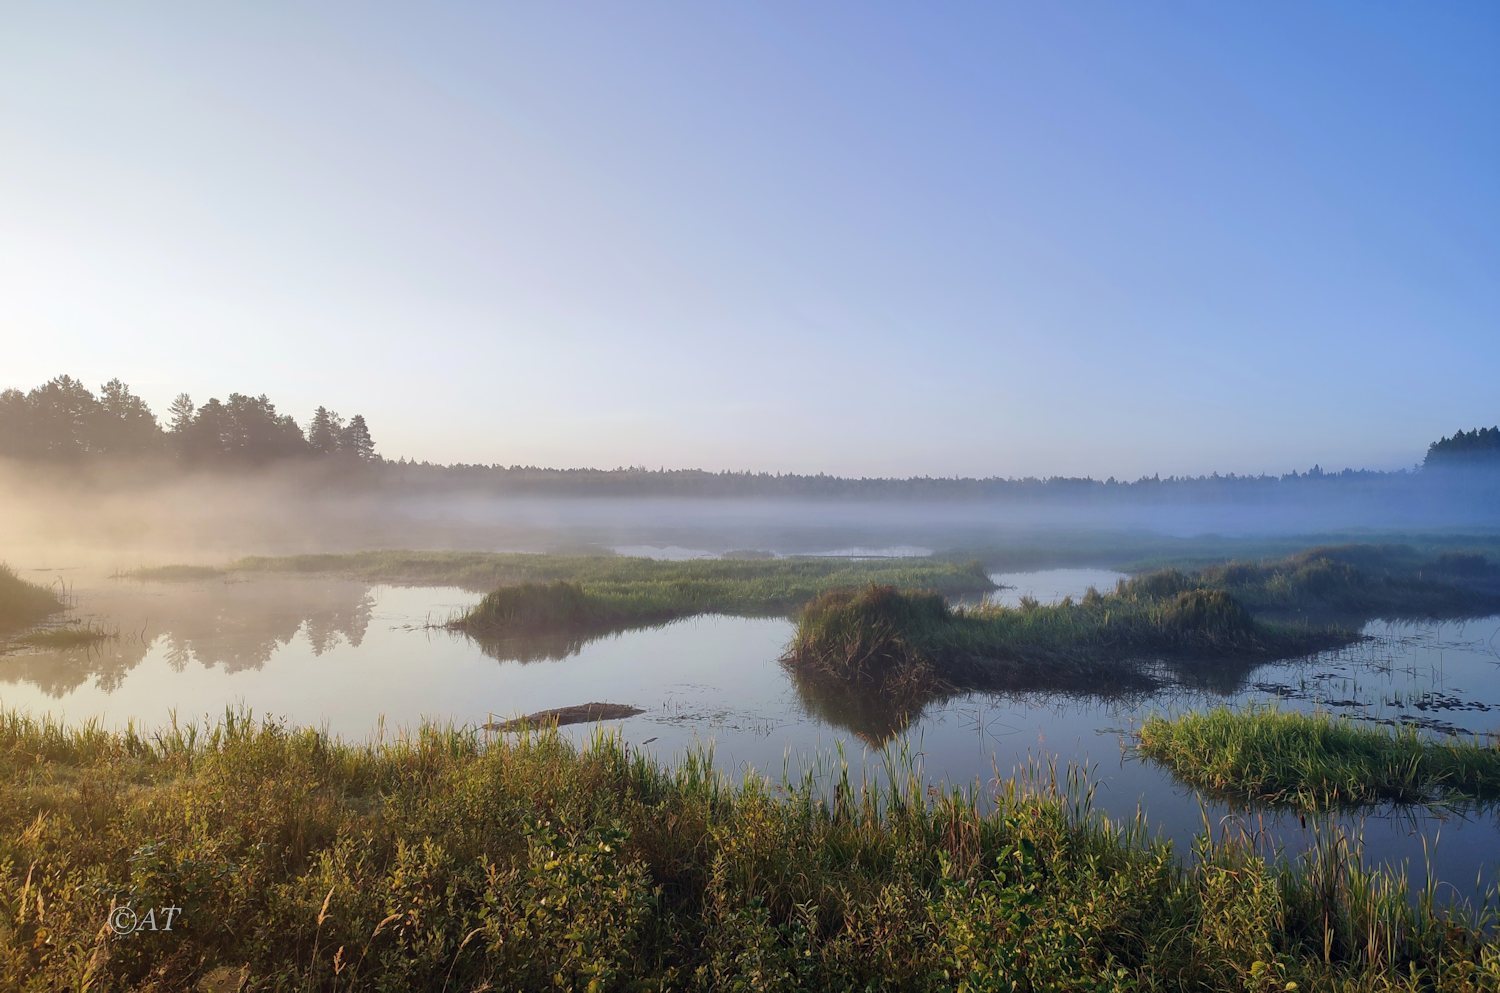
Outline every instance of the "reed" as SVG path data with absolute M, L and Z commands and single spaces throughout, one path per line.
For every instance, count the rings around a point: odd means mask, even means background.
M 1492 803 L 1500 799 L 1500 746 L 1476 742 L 1432 740 L 1409 728 L 1373 728 L 1342 718 L 1257 707 L 1239 711 L 1222 708 L 1170 718 L 1152 717 L 1139 730 L 1140 752 L 1165 766 L 1180 779 L 1199 788 L 1257 801 L 1313 809 L 1377 803 Z
M 873 781 L 854 778 L 839 754 L 777 781 L 724 778 L 705 749 L 666 769 L 605 734 L 577 748 L 551 730 L 489 738 L 477 731 L 434 726 L 360 745 L 230 711 L 218 723 L 113 731 L 0 712 L 0 972 L 19 988 L 119 990 L 215 988 L 325 990 L 496 989 L 868 989 L 1311 990 L 1494 989 L 1500 969 L 1486 912 L 1405 899 L 1402 879 L 1360 867 L 1357 847 L 1334 836 L 1308 861 L 1271 860 L 1230 837 L 1202 836 L 1191 859 L 1181 859 L 1139 818 L 1116 824 L 1093 812 L 1086 778 L 1039 768 L 997 784 L 993 794 L 926 783 L 910 746 L 886 751 L 886 772 Z M 112 936 L 105 920 L 113 903 L 181 907 L 174 931 Z
M 0 563 L 0 630 L 20 628 L 34 624 L 52 614 L 61 611 L 65 606 L 60 597 L 50 589 L 22 579 L 7 565 Z

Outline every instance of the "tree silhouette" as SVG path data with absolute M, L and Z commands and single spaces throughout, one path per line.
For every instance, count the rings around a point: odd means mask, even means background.
M 1493 467 L 1500 466 L 1500 427 L 1488 427 L 1465 432 L 1460 430 L 1450 437 L 1444 437 L 1430 445 L 1424 463 L 1428 467 L 1487 466 Z
M 33 432 L 37 444 L 45 457 L 56 460 L 73 460 L 99 451 L 101 446 L 95 432 L 101 418 L 100 403 L 81 382 L 64 374 L 31 391 L 27 398 L 30 417 L 29 429 Z
M 375 445 L 363 415 L 355 414 L 339 435 L 339 451 L 361 461 L 376 461 Z
M 336 413 L 323 406 L 319 406 L 316 410 L 307 432 L 307 439 L 311 452 L 316 455 L 334 455 L 340 450 L 340 435 L 344 428 L 342 418 Z
M 154 414 L 143 400 L 116 377 L 102 386 L 99 398 L 100 423 L 94 433 L 98 449 L 105 454 L 142 454 L 156 450 L 162 443 L 162 432 Z

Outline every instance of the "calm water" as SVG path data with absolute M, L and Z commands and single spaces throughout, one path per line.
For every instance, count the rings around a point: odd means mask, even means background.
M 626 740 L 670 762 L 689 748 L 710 743 L 722 770 L 798 771 L 841 745 L 854 777 L 881 778 L 884 764 L 876 749 L 888 728 L 880 717 L 802 692 L 776 661 L 792 633 L 789 620 L 708 616 L 597 639 L 530 639 L 484 650 L 463 636 L 432 628 L 476 601 L 479 595 L 454 588 L 401 588 L 322 578 L 279 578 L 175 584 L 121 582 L 71 575 L 79 615 L 120 631 L 120 638 L 93 649 L 18 652 L 0 656 L 0 705 L 80 721 L 156 726 L 170 719 L 215 718 L 231 706 L 325 728 L 347 739 L 362 740 L 432 721 L 468 725 L 593 700 L 633 704 L 646 712 L 613 725 Z M 928 710 L 908 737 L 928 779 L 981 786 L 1030 762 L 1080 763 L 1093 769 L 1100 808 L 1125 817 L 1142 807 L 1160 832 L 1184 844 L 1203 824 L 1245 820 L 1220 804 L 1203 800 L 1130 752 L 1131 731 L 1145 716 L 1225 703 L 1276 700 L 1282 707 L 1323 708 L 1372 720 L 1416 722 L 1436 734 L 1500 732 L 1500 616 L 1465 623 L 1369 624 L 1367 643 L 1297 661 L 1217 673 L 1211 681 L 1132 698 L 974 694 Z M 1419 881 L 1429 863 L 1457 895 L 1474 898 L 1476 878 L 1495 883 L 1494 851 L 1500 850 L 1500 814 L 1493 810 L 1468 815 L 1383 812 L 1359 818 L 1369 860 L 1410 863 Z M 1093 568 L 995 575 L 1007 587 L 991 597 L 1010 604 L 1027 594 L 1045 602 L 1112 587 L 1119 574 Z M 1295 817 L 1267 817 L 1261 824 L 1289 849 L 1304 845 L 1308 836 Z M 563 733 L 585 739 L 594 729 L 575 725 Z M 28 578 L 51 582 L 57 574 L 31 573 Z

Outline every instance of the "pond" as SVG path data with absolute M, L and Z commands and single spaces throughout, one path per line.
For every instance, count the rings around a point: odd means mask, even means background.
M 395 735 L 424 721 L 469 725 L 595 700 L 634 705 L 644 713 L 607 726 L 669 763 L 694 747 L 712 746 L 718 768 L 732 775 L 752 768 L 775 778 L 817 764 L 826 775 L 839 748 L 854 778 L 884 779 L 881 745 L 890 731 L 880 718 L 800 688 L 777 662 L 793 631 L 788 619 L 705 616 L 594 639 L 558 637 L 484 646 L 437 626 L 477 601 L 479 595 L 462 589 L 394 587 L 323 577 L 262 577 L 163 585 L 67 574 L 77 614 L 120 634 L 94 648 L 14 651 L 0 657 L 0 706 L 80 721 L 154 728 L 170 720 L 218 719 L 230 707 L 319 727 L 352 741 Z M 1364 643 L 1300 660 L 1267 665 L 1212 668 L 1213 678 L 1144 695 L 972 694 L 928 709 L 908 732 L 907 744 L 929 781 L 980 786 L 1032 765 L 1084 765 L 1097 785 L 1096 806 L 1118 818 L 1143 810 L 1154 828 L 1182 846 L 1208 824 L 1252 827 L 1290 850 L 1308 845 L 1312 832 L 1294 814 L 1243 814 L 1177 783 L 1131 751 L 1132 730 L 1149 714 L 1267 701 L 1294 709 L 1324 709 L 1373 721 L 1414 723 L 1434 734 L 1495 732 L 1500 696 L 1500 616 L 1466 622 L 1370 623 Z M 1500 811 L 1382 811 L 1344 818 L 1363 838 L 1367 861 L 1406 863 L 1418 884 L 1430 870 L 1448 894 L 1473 900 L 1496 880 L 1493 853 L 1500 845 Z M 1005 587 L 991 597 L 1012 604 L 1025 594 L 1046 602 L 1111 587 L 1120 574 L 1098 569 L 1059 569 L 994 576 Z M 562 731 L 584 741 L 596 728 L 582 724 Z M 27 578 L 52 582 L 58 574 L 28 573 Z

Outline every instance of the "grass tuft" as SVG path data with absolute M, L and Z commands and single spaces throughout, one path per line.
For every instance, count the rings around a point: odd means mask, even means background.
M 29 626 L 64 608 L 64 604 L 57 594 L 43 586 L 20 579 L 8 565 L 0 564 L 0 630 Z
M 1390 802 L 1405 803 L 1488 803 L 1500 800 L 1500 746 L 1428 740 L 1412 728 L 1379 729 L 1360 726 L 1344 718 L 1256 708 L 1240 711 L 1218 708 L 1206 713 L 1187 714 L 1172 719 L 1152 717 L 1139 732 L 1141 753 L 1167 767 L 1176 777 L 1201 789 L 1263 802 L 1312 809 Z

